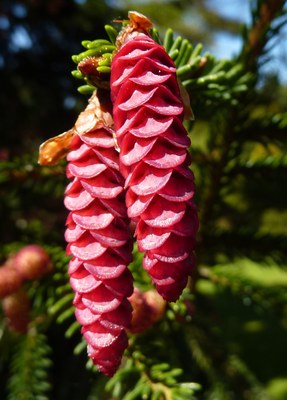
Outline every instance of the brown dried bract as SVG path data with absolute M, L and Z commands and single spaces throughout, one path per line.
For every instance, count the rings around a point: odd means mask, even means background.
M 106 93 L 100 91 L 96 91 L 89 100 L 89 104 L 83 112 L 81 112 L 73 128 L 59 135 L 49 139 L 40 146 L 38 162 L 42 165 L 56 165 L 60 160 L 64 158 L 69 151 L 72 139 L 75 134 L 84 135 L 88 132 L 90 132 L 94 129 L 97 129 L 103 126 L 112 128 L 113 124 L 113 120 L 111 116 L 110 103 Z
M 70 130 L 59 135 L 55 137 L 51 138 L 46 141 L 40 146 L 38 162 L 42 165 L 56 165 L 61 159 L 65 157 L 65 156 L 69 150 L 70 143 L 74 135 L 73 129 Z
M 93 94 L 89 101 L 89 103 L 85 110 L 81 112 L 73 128 L 72 128 L 75 132 L 77 134 L 81 136 L 94 129 L 97 129 L 103 126 L 111 128 L 113 127 L 113 121 L 111 113 L 112 112 L 109 98 L 107 93 L 98 90 L 97 92 Z
M 128 13 L 128 17 L 130 21 L 131 24 L 135 30 L 140 30 L 138 29 L 145 30 L 145 31 L 151 29 L 153 25 L 151 21 L 145 16 L 142 14 L 135 11 L 129 11 Z
M 184 86 L 182 84 L 179 78 L 177 78 L 177 81 L 179 86 L 181 99 L 182 99 L 184 110 L 184 119 L 189 120 L 194 120 L 194 116 L 193 112 L 191 108 L 190 102 L 190 98 L 188 93 Z
M 131 34 L 137 35 L 141 33 L 149 34 L 149 31 L 153 26 L 152 22 L 145 16 L 142 14 L 135 11 L 129 11 L 128 13 L 129 23 L 128 25 L 123 27 L 123 28 L 119 34 L 116 41 L 116 46 L 118 50 L 126 41 L 128 37 L 129 39 Z

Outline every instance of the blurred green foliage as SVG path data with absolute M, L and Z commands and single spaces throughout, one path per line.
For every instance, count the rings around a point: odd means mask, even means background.
M 0 310 L 0 398 L 10 400 L 59 399 L 116 400 L 145 399 L 264 400 L 285 400 L 287 395 L 286 339 L 287 329 L 286 291 L 287 287 L 287 194 L 286 87 L 273 75 L 263 75 L 260 68 L 266 58 L 270 44 L 276 37 L 280 25 L 286 22 L 285 1 L 260 0 L 252 2 L 252 24 L 242 29 L 238 22 L 221 17 L 210 2 L 199 1 L 119 2 L 89 0 L 83 1 L 50 0 L 3 1 L 0 6 L 1 141 L 0 148 L 0 164 L 1 262 L 26 243 L 39 243 L 45 247 L 53 260 L 54 272 L 39 282 L 26 284 L 32 307 L 31 329 L 26 337 L 11 333 Z M 72 127 L 88 99 L 77 92 L 78 82 L 69 73 L 76 67 L 70 57 L 83 51 L 82 40 L 108 39 L 104 26 L 111 23 L 117 30 L 120 26 L 113 19 L 126 18 L 128 9 L 135 9 L 148 15 L 155 23 L 159 35 L 178 67 L 178 75 L 189 94 L 195 121 L 186 123 L 192 142 L 191 152 L 197 185 L 196 202 L 199 210 L 201 227 L 198 237 L 198 267 L 188 287 L 178 302 L 169 305 L 165 318 L 143 334 L 133 335 L 121 369 L 109 382 L 88 363 L 78 325 L 75 321 L 71 304 L 72 294 L 68 281 L 64 237 L 66 213 L 63 204 L 63 194 L 67 183 L 64 162 L 55 167 L 40 167 L 37 163 L 39 145 L 46 139 Z M 242 52 L 230 60 L 219 60 L 204 50 L 218 29 L 243 34 Z M 136 285 L 145 291 L 152 286 L 146 274 L 140 267 L 142 256 L 135 247 L 132 268 Z M 192 14 L 200 17 L 203 24 L 191 25 L 188 18 Z

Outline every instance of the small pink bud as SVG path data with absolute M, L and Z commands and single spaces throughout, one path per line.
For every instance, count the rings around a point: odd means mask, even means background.
M 144 296 L 145 300 L 149 307 L 151 312 L 151 320 L 155 323 L 161 319 L 162 319 L 165 313 L 166 307 L 166 301 L 159 295 L 157 291 L 153 290 L 148 290 L 148 291 L 144 293 Z
M 78 69 L 84 76 L 88 78 L 88 82 L 97 87 L 105 89 L 109 89 L 109 83 L 108 78 L 109 74 L 102 73 L 97 70 L 97 68 L 102 57 L 95 57 L 91 56 L 93 57 L 87 57 L 80 61 L 78 65 Z
M 21 290 L 17 292 L 4 298 L 2 306 L 3 306 L 3 310 L 5 315 L 8 320 L 9 325 L 10 329 L 19 333 L 26 333 L 29 321 L 29 317 L 30 305 L 29 299 L 25 291 Z
M 17 291 L 20 287 L 22 283 L 22 279 L 17 270 L 10 265 L 10 261 L 9 263 L 7 262 L 4 266 L 0 267 L 0 298 L 3 298 Z
M 83 75 L 98 75 L 97 69 L 98 65 L 98 59 L 95 57 L 88 57 L 79 62 L 78 67 L 78 68 Z
M 35 280 L 40 278 L 47 273 L 51 271 L 51 261 L 49 256 L 45 250 L 40 246 L 32 244 L 24 247 L 19 251 L 16 254 L 14 258 L 14 266 L 23 279 L 28 280 Z
M 160 295 L 154 290 L 150 290 L 146 292 L 142 292 L 137 288 L 135 288 L 134 292 L 129 300 L 133 308 L 131 328 L 128 330 L 133 333 L 139 333 L 143 332 L 151 327 L 164 316 L 165 311 L 166 303 Z

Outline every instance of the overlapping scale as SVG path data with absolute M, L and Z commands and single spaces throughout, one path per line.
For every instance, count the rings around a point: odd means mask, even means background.
M 195 235 L 198 229 L 198 216 L 193 202 L 194 190 L 194 177 L 189 167 L 190 159 L 188 152 L 190 141 L 183 125 L 183 107 L 174 64 L 164 49 L 143 32 L 137 34 L 133 33 L 125 37 L 125 42 L 112 60 L 111 77 L 111 96 L 113 104 L 113 114 L 118 144 L 120 148 L 120 169 L 125 179 L 126 201 L 129 216 L 137 225 L 135 233 L 140 250 L 144 252 L 144 268 L 148 271 L 160 294 L 168 301 L 175 301 L 181 293 L 194 266 Z
M 130 303 L 127 299 L 133 292 L 133 283 L 132 276 L 127 266 L 131 259 L 132 244 L 123 191 L 124 181 L 119 171 L 118 154 L 114 147 L 115 143 L 110 129 L 101 125 L 82 135 L 75 135 L 71 144 L 71 150 L 67 157 L 68 162 L 67 175 L 72 181 L 68 186 L 65 195 L 65 205 L 70 211 L 67 220 L 67 226 L 65 237 L 68 243 L 67 252 L 73 256 L 69 264 L 70 283 L 75 293 L 74 301 L 76 318 L 82 326 L 82 332 L 88 345 L 88 353 L 101 372 L 111 377 L 120 364 L 123 352 L 128 344 L 126 329 L 130 326 L 132 311 Z M 89 106 L 91 110 L 92 102 Z

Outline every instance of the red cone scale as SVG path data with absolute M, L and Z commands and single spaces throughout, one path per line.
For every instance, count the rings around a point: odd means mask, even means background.
M 130 326 L 132 310 L 130 303 L 127 299 L 133 292 L 133 282 L 131 274 L 127 267 L 131 260 L 132 243 L 130 236 L 129 221 L 127 217 L 123 191 L 124 181 L 119 171 L 118 157 L 112 132 L 110 128 L 112 121 L 109 112 L 100 107 L 98 97 L 94 95 L 88 107 L 80 116 L 75 126 L 77 134 L 73 137 L 68 155 L 67 176 L 72 180 L 67 188 L 65 196 L 65 205 L 70 211 L 67 221 L 67 226 L 65 237 L 68 243 L 68 253 L 73 256 L 69 265 L 70 283 L 76 294 L 74 299 L 76 318 L 82 326 L 82 332 L 88 344 L 88 353 L 101 372 L 109 376 L 113 375 L 120 363 L 123 352 L 128 344 L 126 329 Z
M 127 189 L 126 200 L 128 215 L 137 225 L 135 233 L 139 249 L 144 252 L 144 267 L 149 273 L 159 293 L 168 301 L 176 301 L 186 284 L 194 264 L 195 237 L 198 227 L 197 211 L 192 201 L 194 193 L 194 176 L 189 168 L 190 160 L 188 149 L 190 141 L 183 125 L 183 117 L 184 111 L 174 63 L 164 49 L 150 37 L 141 21 L 132 22 L 133 27 L 129 27 L 121 36 L 123 42 L 113 59 L 111 69 L 111 96 L 113 103 L 113 114 L 118 144 L 120 148 L 120 165 Z M 140 17 L 138 13 L 130 13 Z

